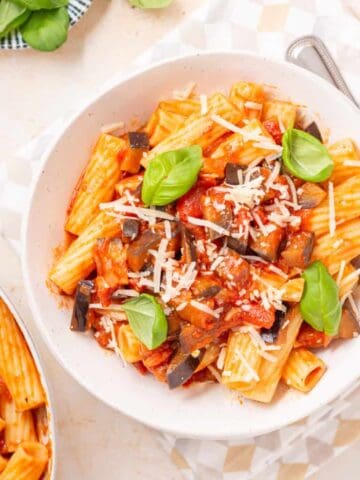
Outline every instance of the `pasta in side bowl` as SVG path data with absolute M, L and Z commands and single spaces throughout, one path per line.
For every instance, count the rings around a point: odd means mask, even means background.
M 297 104 L 271 98 L 262 85 L 240 81 L 232 86 L 228 96 L 216 92 L 209 96 L 188 91 L 184 98 L 161 101 L 143 128 L 117 136 L 111 132 L 101 134 L 84 172 L 75 188 L 69 207 L 65 228 L 69 240 L 68 247 L 49 272 L 49 279 L 62 293 L 75 298 L 71 329 L 82 332 L 91 330 L 100 345 L 118 355 L 121 361 L 132 364 L 141 374 L 150 373 L 172 389 L 198 382 L 218 382 L 252 400 L 270 403 L 281 381 L 300 392 L 309 392 L 326 372 L 326 366 L 314 349 L 327 347 L 333 342 L 358 335 L 358 312 L 353 295 L 360 273 L 353 261 L 360 255 L 359 229 L 360 203 L 360 159 L 352 140 L 346 139 L 328 146 L 316 122 L 303 124 Z
M 49 428 L 49 421 L 47 409 L 47 397 L 34 359 L 23 335 L 4 299 L 0 297 L 0 480 L 43 480 L 51 478 L 52 450 Z

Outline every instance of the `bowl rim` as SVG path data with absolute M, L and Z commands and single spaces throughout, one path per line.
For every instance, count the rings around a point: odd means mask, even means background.
M 307 407 L 306 411 L 297 410 L 290 415 L 286 415 L 286 420 L 279 419 L 274 426 L 258 427 L 252 431 L 236 434 L 218 430 L 218 433 L 200 432 L 191 432 L 187 429 L 182 429 L 178 426 L 164 425 L 158 422 L 138 416 L 132 412 L 128 412 L 121 409 L 109 399 L 103 399 L 101 395 L 89 388 L 84 380 L 77 373 L 67 366 L 61 355 L 61 350 L 54 345 L 47 330 L 43 331 L 40 316 L 40 310 L 37 306 L 31 285 L 30 275 L 28 265 L 28 251 L 27 236 L 30 226 L 29 220 L 34 196 L 41 178 L 43 169 L 55 148 L 67 129 L 83 114 L 85 110 L 95 103 L 100 101 L 103 97 L 122 84 L 155 69 L 181 61 L 195 59 L 199 57 L 229 56 L 234 58 L 245 57 L 252 60 L 264 62 L 268 65 L 276 65 L 294 72 L 305 78 L 318 82 L 328 95 L 336 95 L 359 116 L 360 111 L 348 97 L 325 79 L 303 68 L 284 60 L 274 59 L 243 49 L 213 49 L 211 50 L 174 56 L 136 68 L 129 73 L 125 73 L 119 77 L 117 76 L 98 89 L 77 107 L 76 111 L 65 120 L 51 141 L 41 157 L 37 171 L 32 179 L 29 198 L 22 221 L 21 236 L 21 262 L 26 294 L 35 321 L 47 346 L 64 370 L 70 374 L 78 384 L 100 401 L 116 411 L 144 424 L 148 427 L 182 437 L 215 440 L 221 439 L 252 438 L 278 430 L 296 422 L 319 410 L 330 403 L 346 391 L 354 381 L 360 377 L 360 371 L 358 377 L 350 379 L 340 388 L 334 389 L 333 393 L 324 398 L 313 408 Z
M 35 362 L 38 371 L 40 375 L 41 383 L 45 391 L 47 402 L 46 407 L 49 424 L 49 437 L 51 441 L 51 461 L 50 480 L 55 480 L 57 471 L 57 434 L 55 426 L 56 424 L 55 418 L 56 416 L 54 407 L 52 387 L 50 385 L 45 374 L 42 361 L 39 352 L 33 339 L 25 323 L 11 299 L 4 289 L 0 285 L 0 297 L 9 309 L 14 318 L 16 323 L 24 337 L 26 343 Z

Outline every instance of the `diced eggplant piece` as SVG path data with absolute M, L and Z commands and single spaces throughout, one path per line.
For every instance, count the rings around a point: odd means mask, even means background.
M 181 223 L 181 239 L 182 257 L 184 261 L 188 264 L 192 262 L 197 261 L 197 254 L 194 235 L 183 225 Z
M 174 389 L 184 384 L 193 374 L 199 365 L 204 354 L 204 350 L 200 350 L 194 354 L 185 353 L 179 350 L 172 359 L 167 371 L 167 381 L 170 389 Z
M 285 317 L 285 313 L 280 311 L 276 311 L 275 316 L 275 320 L 271 328 L 267 329 L 263 328 L 260 333 L 263 340 L 267 343 L 275 343 L 277 339 Z
M 298 198 L 298 202 L 300 206 L 304 209 L 314 208 L 322 202 L 326 196 L 326 192 L 319 186 L 313 183 L 305 182 L 299 189 Z
M 243 237 L 244 238 L 237 239 L 233 237 L 228 237 L 227 240 L 227 246 L 231 249 L 235 251 L 240 254 L 245 254 L 248 244 L 247 239 Z
M 76 331 L 84 332 L 87 328 L 87 316 L 89 305 L 91 302 L 91 295 L 94 288 L 94 282 L 90 280 L 83 280 L 78 283 L 75 295 L 75 301 L 71 321 L 71 330 Z
M 323 139 L 322 138 L 321 133 L 316 123 L 313 121 L 305 128 L 305 132 L 309 133 L 310 134 L 316 138 L 321 142 L 323 143 Z
M 133 242 L 129 246 L 127 253 L 127 259 L 128 265 L 132 271 L 137 272 L 143 269 L 149 254 L 148 253 L 148 249 L 156 249 L 160 242 L 162 237 L 159 233 L 148 230 L 142 234 Z
M 360 326 L 354 315 L 350 309 L 352 307 L 345 302 L 345 307 L 342 311 L 342 315 L 340 323 L 338 337 L 344 339 L 348 339 L 352 338 L 356 336 L 360 333 Z
M 279 248 L 283 237 L 283 231 L 281 227 L 277 227 L 276 229 L 271 232 L 267 235 L 259 233 L 256 239 L 251 239 L 249 247 L 255 253 L 267 261 L 272 262 L 276 261 L 278 257 Z
M 148 134 L 144 132 L 128 132 L 128 137 L 130 148 L 135 149 L 139 149 L 148 150 L 150 147 Z
M 179 337 L 180 341 L 181 350 L 186 353 L 189 353 L 202 348 L 213 342 L 223 334 L 233 328 L 237 327 L 247 322 L 259 327 L 269 328 L 273 325 L 275 318 L 275 314 L 273 310 L 265 310 L 265 308 L 258 304 L 253 304 L 251 309 L 248 313 L 241 309 L 243 308 L 233 307 L 227 312 L 224 318 L 219 319 L 213 327 L 209 329 L 204 329 L 191 324 L 187 324 L 183 326 Z
M 248 262 L 235 252 L 229 251 L 223 261 L 218 265 L 216 269 L 216 273 L 225 281 L 232 281 L 236 283 L 238 288 L 240 289 L 245 287 L 249 279 L 250 275 L 250 266 Z
M 218 293 L 220 292 L 221 288 L 219 285 L 213 285 L 205 289 L 200 292 L 200 297 L 203 298 L 209 298 L 214 296 Z
M 149 139 L 148 135 L 144 132 L 129 132 L 127 135 L 127 141 L 128 147 L 125 154 L 123 156 L 121 162 L 121 170 L 126 171 L 133 174 L 138 172 L 140 168 L 140 164 L 143 153 L 149 150 Z
M 225 171 L 225 180 L 227 184 L 232 185 L 239 185 L 239 177 L 238 172 L 243 169 L 242 168 L 241 166 L 235 163 L 230 162 L 226 164 Z
M 285 263 L 290 267 L 305 268 L 309 265 L 314 245 L 315 237 L 314 232 L 301 232 L 292 234 L 288 239 L 285 249 L 282 251 L 281 256 Z
M 132 241 L 135 240 L 139 233 L 140 227 L 140 221 L 137 219 L 125 219 L 122 228 L 122 239 L 124 243 L 127 243 Z
M 221 195 L 212 194 L 202 199 L 202 211 L 204 219 L 209 221 L 221 227 L 226 230 L 230 230 L 233 221 L 233 217 L 232 208 L 226 203 Z M 210 240 L 214 240 L 220 238 L 224 236 L 223 234 L 211 229 L 210 228 L 208 233 Z
M 360 255 L 356 257 L 351 261 L 351 263 L 356 269 L 360 268 Z

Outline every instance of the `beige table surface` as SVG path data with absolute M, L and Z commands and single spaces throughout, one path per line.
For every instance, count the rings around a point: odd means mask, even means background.
M 124 69 L 141 52 L 180 22 L 196 7 L 204 4 L 207 0 L 176 0 L 170 8 L 156 12 L 147 12 L 131 9 L 125 0 L 94 0 L 94 4 L 78 26 L 73 29 L 65 46 L 56 52 L 48 54 L 31 51 L 13 52 L 0 51 L 0 155 L 12 156 L 15 151 L 53 122 L 88 97 L 91 92 L 117 72 Z M 132 480 L 177 480 L 181 478 L 171 462 L 155 442 L 151 431 L 136 422 L 116 413 L 92 397 L 73 381 L 71 377 L 62 370 L 44 345 L 27 312 L 27 306 L 21 298 L 20 281 L 20 267 L 14 255 L 0 238 L 0 282 L 11 290 L 27 320 L 46 365 L 48 376 L 56 394 L 55 404 L 57 424 L 59 435 L 58 480 L 117 480 L 121 479 Z M 356 479 L 358 470 L 360 446 L 356 446 L 333 462 L 315 477 L 319 480 Z

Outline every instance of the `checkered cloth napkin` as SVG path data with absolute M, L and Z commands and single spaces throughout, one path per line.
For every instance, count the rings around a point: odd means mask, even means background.
M 167 57 L 211 49 L 245 49 L 257 52 L 268 57 L 283 59 L 288 44 L 300 35 L 316 34 L 325 41 L 356 98 L 360 99 L 360 11 L 358 0 L 264 0 L 211 0 L 198 10 L 186 21 L 139 57 L 133 64 L 132 69 L 144 66 Z M 175 464 L 181 471 L 185 479 L 214 480 L 302 480 L 311 476 L 330 459 L 339 454 L 360 438 L 360 382 L 356 384 L 335 401 L 303 420 L 273 433 L 240 441 L 213 441 L 185 439 L 161 434 L 161 442 Z M 0 233 L 11 242 L 16 251 L 20 251 L 20 226 L 22 214 L 28 198 L 30 181 L 39 167 L 39 160 L 46 147 L 62 124 L 61 119 L 39 137 L 35 139 L 12 159 L 0 159 Z M 106 87 L 119 80 L 119 76 L 110 80 Z

